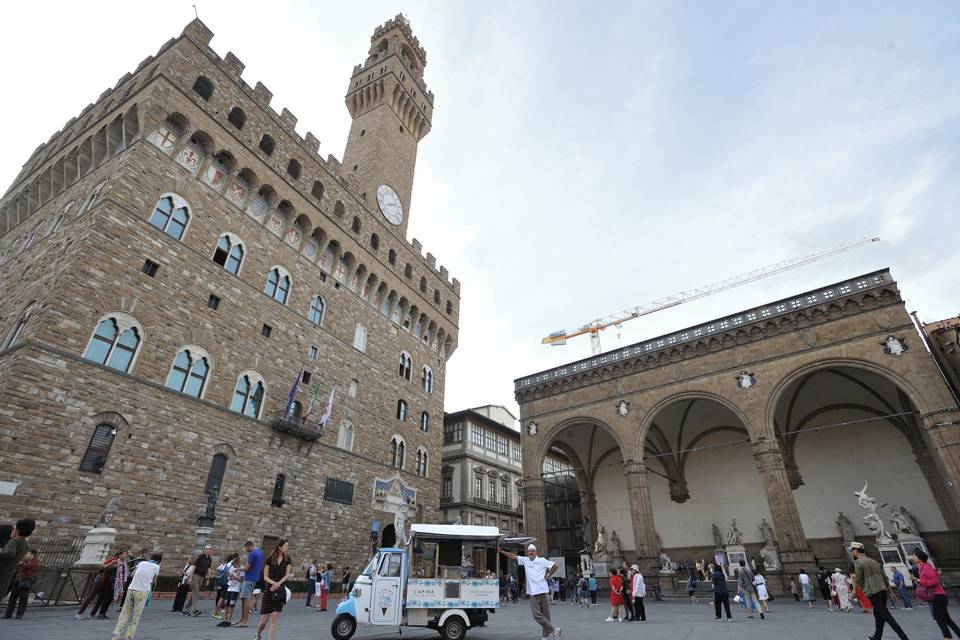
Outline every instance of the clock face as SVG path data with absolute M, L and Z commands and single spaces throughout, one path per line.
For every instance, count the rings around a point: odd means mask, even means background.
M 403 220 L 403 206 L 397 193 L 389 186 L 385 184 L 381 184 L 377 190 L 377 201 L 381 212 L 388 221 L 394 225 L 399 225 Z

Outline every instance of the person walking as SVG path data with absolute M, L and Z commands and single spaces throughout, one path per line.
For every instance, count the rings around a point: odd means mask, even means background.
M 807 602 L 810 608 L 815 608 L 815 598 L 811 581 L 810 576 L 806 573 L 805 569 L 801 569 L 798 575 L 799 580 L 802 593 L 802 597 L 803 601 Z
M 687 591 L 691 601 L 691 604 L 697 605 L 699 604 L 699 600 L 696 595 L 697 581 L 694 575 L 691 573 L 688 577 L 687 586 Z
M 641 572 L 636 564 L 631 566 L 632 573 L 631 582 L 631 592 L 633 596 L 634 622 L 646 622 L 646 616 L 644 602 L 644 598 L 646 594 L 645 582 Z
M 126 548 L 114 556 L 113 561 L 104 571 L 99 586 L 98 598 L 90 615 L 99 619 L 107 619 L 107 612 L 112 602 L 121 600 L 123 596 L 123 589 L 126 582 L 127 561 L 129 560 L 129 552 Z
M 919 573 L 917 598 L 921 598 L 924 595 L 932 595 L 932 600 L 926 600 L 930 603 L 932 617 L 939 627 L 945 640 L 952 639 L 951 628 L 960 638 L 960 629 L 948 613 L 948 597 L 941 583 L 937 570 L 928 561 L 930 556 L 923 550 L 918 548 L 912 553 Z
M 898 594 L 903 604 L 905 610 L 912 610 L 912 603 L 907 590 L 904 576 L 898 567 L 894 567 L 892 575 L 893 582 L 893 586 Z
M 113 634 L 113 640 L 132 640 L 135 634 L 144 609 L 154 588 L 162 559 L 162 554 L 153 554 L 150 559 L 136 564 Z
M 26 518 L 17 521 L 10 533 L 9 540 L 4 543 L 3 548 L 0 552 L 0 601 L 6 595 L 13 582 L 13 578 L 20 563 L 25 557 L 28 550 L 28 543 L 27 539 L 33 532 L 35 528 L 35 523 L 33 519 Z
M 559 640 L 562 630 L 551 623 L 548 581 L 559 568 L 559 565 L 547 559 L 538 557 L 536 545 L 528 544 L 526 551 L 526 555 L 522 556 L 497 548 L 497 552 L 512 560 L 517 560 L 519 566 L 524 567 L 526 588 L 529 598 L 532 615 L 536 623 L 542 627 L 542 637 Z
M 228 583 L 225 595 L 223 607 L 223 620 L 216 626 L 226 628 L 231 626 L 232 616 L 239 598 L 240 593 L 244 576 L 243 563 L 240 559 L 238 554 L 233 554 L 233 558 L 228 569 Z
M 9 619 L 16 613 L 16 619 L 21 619 L 25 612 L 31 590 L 39 570 L 39 561 L 36 551 L 29 548 L 23 559 L 16 568 L 14 580 L 4 618 Z
M 623 622 L 624 619 L 620 612 L 620 608 L 623 603 L 623 581 L 619 573 L 620 569 L 612 568 L 609 580 L 611 613 L 605 621 L 608 622 Z
M 861 607 L 861 613 L 868 614 L 872 612 L 872 606 L 870 601 L 867 597 L 860 585 L 856 581 L 856 575 L 853 570 L 850 574 L 850 581 L 853 586 L 853 593 L 858 605 Z
M 195 617 L 201 615 L 200 604 L 200 590 L 204 585 L 210 568 L 212 564 L 212 556 L 213 545 L 207 544 L 202 552 L 193 561 L 194 567 L 190 585 L 191 587 L 189 599 L 183 610 L 183 615 L 191 615 Z
M 761 615 L 769 613 L 769 608 L 768 603 L 769 597 L 769 593 L 767 589 L 765 578 L 759 571 L 754 576 L 754 585 L 755 585 L 760 606 Z
M 792 575 L 789 580 L 789 588 L 791 593 L 795 600 L 798 604 L 800 601 L 800 596 L 798 590 L 797 584 L 795 579 Z
M 872 640 L 881 640 L 885 624 L 889 624 L 891 628 L 901 640 L 907 640 L 907 636 L 887 608 L 887 584 L 886 577 L 880 564 L 866 555 L 863 544 L 858 542 L 851 542 L 850 548 L 855 560 L 855 568 L 856 582 L 863 590 L 872 605 L 875 622 L 875 630 Z
M 745 560 L 739 560 L 740 567 L 737 574 L 738 588 L 742 595 L 744 605 L 748 613 L 748 618 L 754 618 L 753 610 L 755 610 L 759 613 L 761 621 L 766 617 L 760 606 L 753 572 L 747 565 Z
M 852 610 L 849 578 L 844 574 L 840 568 L 835 568 L 834 573 L 831 579 L 833 583 L 833 588 L 837 595 L 838 606 L 838 610 L 844 612 L 850 613 Z
M 721 605 L 725 612 L 727 622 L 732 619 L 729 601 L 729 594 L 726 577 L 723 571 L 723 567 L 719 565 L 712 565 L 713 569 L 711 579 L 714 596 L 715 622 L 721 621 Z
M 343 571 L 341 578 L 341 600 L 345 600 L 349 595 L 351 580 L 350 566 L 346 566 Z
M 819 567 L 816 575 L 817 585 L 821 595 L 828 603 L 828 607 L 832 612 L 833 608 L 833 600 L 831 594 L 829 580 L 829 576 L 823 567 Z
M 250 610 L 253 603 L 254 591 L 258 578 L 262 574 L 264 561 L 262 550 L 258 549 L 252 540 L 248 540 L 242 545 L 247 555 L 247 559 L 244 569 L 244 574 L 240 592 L 241 606 L 241 619 L 233 626 L 240 627 L 247 627 Z
M 305 606 L 310 607 L 315 595 L 318 573 L 317 562 L 313 560 L 307 568 L 306 577 L 307 586 L 306 593 L 306 599 Z
M 260 609 L 261 616 L 257 630 L 256 639 L 259 640 L 269 621 L 270 627 L 268 640 L 274 640 L 279 618 L 287 598 L 287 589 L 284 585 L 289 579 L 292 574 L 292 563 L 288 553 L 289 545 L 286 540 L 281 539 L 266 561 L 263 571 L 263 579 L 265 583 L 265 588 Z
M 172 608 L 172 612 L 179 612 L 185 615 L 190 615 L 184 609 L 185 602 L 190 589 L 194 568 L 194 562 L 191 558 L 185 565 L 181 573 Z
M 592 606 L 597 606 L 597 595 L 598 585 L 595 576 L 592 572 L 588 580 L 588 588 L 590 595 L 590 601 Z

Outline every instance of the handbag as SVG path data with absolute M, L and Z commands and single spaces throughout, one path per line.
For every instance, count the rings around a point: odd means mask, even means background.
M 933 602 L 935 598 L 935 593 L 933 588 L 923 586 L 918 583 L 916 589 L 915 594 L 917 598 L 923 601 L 928 602 Z

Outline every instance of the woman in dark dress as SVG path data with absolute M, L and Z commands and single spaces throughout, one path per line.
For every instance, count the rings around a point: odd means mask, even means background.
M 286 589 L 284 585 L 289 579 L 292 573 L 292 563 L 288 553 L 288 541 L 281 539 L 276 547 L 265 562 L 263 576 L 266 587 L 262 595 L 260 610 L 261 616 L 256 637 L 259 640 L 269 620 L 270 623 L 269 640 L 274 640 L 280 614 L 286 601 Z

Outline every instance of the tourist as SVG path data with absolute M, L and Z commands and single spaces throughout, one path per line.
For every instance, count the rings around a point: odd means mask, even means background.
M 634 622 L 646 622 L 646 616 L 644 602 L 644 598 L 646 594 L 645 582 L 641 572 L 636 564 L 631 566 L 632 573 L 631 584 L 631 592 L 633 595 Z
M 597 595 L 598 585 L 594 573 L 591 574 L 588 580 L 588 588 L 590 595 L 591 606 L 597 606 Z
M 240 592 L 241 606 L 241 619 L 233 626 L 240 627 L 247 627 L 250 610 L 253 604 L 254 592 L 258 577 L 263 572 L 263 555 L 261 550 L 257 548 L 252 540 L 248 540 L 242 545 L 247 555 L 247 559 L 244 569 L 244 574 Z
M 729 594 L 726 577 L 723 571 L 723 567 L 719 565 L 711 565 L 712 568 L 711 579 L 714 595 L 715 621 L 721 621 L 721 605 L 726 612 L 726 620 L 730 621 L 732 618 L 729 601 Z
M 126 582 L 127 564 L 129 553 L 128 549 L 123 549 L 113 557 L 113 561 L 103 569 L 103 573 L 98 592 L 98 599 L 91 612 L 91 617 L 95 616 L 99 619 L 107 619 L 107 612 L 111 603 L 122 599 L 124 586 Z
M 561 629 L 552 625 L 549 607 L 549 593 L 548 581 L 559 568 L 559 565 L 547 559 L 538 557 L 536 545 L 528 544 L 525 557 L 497 548 L 498 552 L 511 560 L 517 560 L 518 564 L 525 568 L 526 584 L 526 590 L 529 596 L 531 610 L 534 621 L 542 627 L 542 638 L 553 638 L 559 640 L 561 633 Z
M 194 559 L 189 559 L 185 565 L 181 572 L 179 581 L 172 608 L 172 612 L 178 612 L 189 615 L 184 609 L 185 602 L 190 589 L 194 568 Z
M 274 640 L 280 614 L 287 599 L 287 589 L 284 585 L 289 579 L 292 574 L 292 564 L 288 553 L 289 543 L 285 540 L 281 539 L 266 561 L 263 571 L 263 579 L 265 583 L 263 601 L 260 610 L 261 616 L 257 631 L 256 638 L 260 638 L 269 621 L 270 624 L 269 640 Z
M 233 554 L 233 558 L 228 569 L 228 583 L 225 595 L 223 607 L 223 620 L 216 626 L 225 628 L 231 626 L 232 616 L 234 610 L 241 591 L 244 576 L 243 563 L 240 559 L 238 554 Z
M 325 569 L 325 565 L 322 561 L 315 565 L 316 567 L 314 589 L 313 588 L 314 596 L 312 600 L 314 610 L 318 612 L 321 610 L 321 601 L 324 594 L 324 587 L 322 574 Z
M 868 614 L 872 612 L 872 606 L 869 600 L 859 584 L 856 583 L 856 577 L 855 572 L 851 571 L 850 576 L 850 581 L 853 586 L 854 595 L 858 605 L 861 607 L 861 613 Z
M 692 604 L 697 605 L 700 603 L 696 595 L 697 581 L 694 575 L 690 574 L 688 577 L 687 585 L 687 589 L 688 595 Z
M 199 554 L 193 562 L 194 566 L 192 578 L 190 583 L 191 587 L 190 596 L 188 603 L 184 608 L 183 615 L 191 615 L 195 617 L 201 615 L 200 604 L 200 590 L 204 585 L 209 570 L 212 564 L 211 554 L 213 549 L 213 545 L 207 544 L 204 548 L 203 552 Z
M 850 548 L 855 560 L 855 568 L 856 582 L 862 589 L 871 603 L 875 620 L 875 631 L 872 640 L 881 640 L 885 624 L 889 624 L 891 628 L 901 640 L 907 640 L 906 635 L 887 608 L 887 584 L 886 577 L 880 564 L 866 555 L 863 544 L 858 542 L 851 542 Z
M 162 559 L 161 554 L 153 554 L 149 560 L 141 562 L 136 565 L 128 590 L 113 633 L 113 640 L 133 640 L 141 616 L 156 582 Z
M 217 568 L 215 583 L 216 588 L 215 607 L 211 615 L 211 619 L 220 619 L 223 617 L 221 613 L 225 608 L 226 604 L 227 592 L 229 584 L 229 572 L 235 559 L 238 558 L 239 554 L 230 554 Z
M 928 594 L 932 594 L 933 598 L 930 602 L 932 617 L 939 627 L 945 640 L 952 638 L 951 629 L 960 637 L 960 628 L 952 619 L 948 611 L 948 597 L 942 585 L 937 570 L 928 562 L 929 556 L 923 549 L 917 548 L 912 554 L 919 573 L 918 584 L 918 589 L 925 590 Z
M 632 594 L 630 588 L 632 585 L 632 577 L 629 568 L 621 568 L 619 572 L 622 582 L 622 594 L 624 613 L 624 620 L 631 623 L 634 619 L 633 604 Z
M 27 538 L 32 534 L 35 528 L 35 523 L 33 519 L 20 519 L 11 530 L 8 540 L 0 551 L 0 601 L 4 597 L 12 584 L 17 568 L 26 555 L 28 548 Z
M 307 569 L 306 576 L 307 587 L 306 590 L 306 599 L 305 606 L 310 607 L 315 594 L 315 591 L 318 597 L 319 593 L 316 589 L 318 572 L 317 562 L 313 561 L 309 565 Z
M 824 600 L 828 602 L 828 607 L 832 612 L 833 608 L 833 600 L 831 594 L 829 580 L 829 575 L 823 567 L 819 567 L 816 576 L 817 583 L 820 593 Z
M 346 566 L 343 571 L 341 578 L 341 593 L 342 591 L 341 600 L 346 599 L 349 595 L 351 580 L 350 566 Z
M 838 611 L 851 613 L 852 609 L 850 594 L 850 582 L 848 577 L 844 574 L 840 568 L 836 568 L 832 577 L 833 589 L 837 596 Z
M 148 549 L 144 547 L 139 550 L 137 557 L 133 559 L 128 563 L 127 582 L 124 588 L 124 594 L 120 601 L 120 606 L 122 607 L 125 601 L 127 591 L 132 580 L 134 569 L 142 562 L 148 560 Z
M 769 613 L 768 601 L 769 599 L 769 593 L 767 589 L 765 578 L 760 572 L 756 572 L 754 576 L 754 586 L 756 587 L 757 597 L 759 602 L 761 614 Z
M 798 576 L 802 593 L 802 597 L 803 601 L 808 602 L 810 608 L 815 608 L 815 597 L 813 591 L 813 587 L 809 576 L 804 569 L 801 569 Z
M 758 594 L 754 575 L 751 570 L 746 564 L 746 560 L 739 560 L 740 567 L 737 575 L 738 583 L 738 588 L 742 595 L 744 604 L 748 612 L 748 618 L 754 618 L 753 610 L 755 609 L 759 614 L 762 621 L 765 617 L 764 613 L 758 601 Z
M 623 622 L 623 618 L 620 612 L 620 607 L 623 603 L 623 581 L 619 573 L 619 569 L 613 567 L 609 580 L 611 612 L 605 622 Z
M 320 580 L 322 588 L 321 593 L 320 611 L 322 612 L 327 611 L 328 597 L 331 588 L 333 571 L 334 567 L 332 563 L 327 563 L 326 567 L 320 572 Z M 347 586 L 347 590 L 349 590 L 349 583 Z
M 101 583 L 104 579 L 104 577 L 107 567 L 115 562 L 116 554 L 107 557 L 99 568 L 93 578 L 90 590 L 83 599 L 77 612 L 73 616 L 78 620 L 83 620 L 86 608 L 95 600 L 99 601 Z M 93 612 L 90 617 L 94 617 Z
M 800 596 L 798 591 L 797 584 L 795 579 L 792 575 L 789 580 L 789 588 L 795 600 L 795 602 L 800 603 Z
M 912 610 L 912 603 L 906 587 L 905 578 L 899 568 L 895 567 L 894 566 L 892 576 L 893 582 L 893 586 L 902 601 L 905 610 Z
M 39 570 L 39 561 L 36 551 L 29 548 L 23 559 L 18 565 L 15 572 L 14 581 L 10 593 L 9 600 L 4 618 L 11 619 L 16 609 L 16 619 L 21 619 L 25 612 L 31 590 Z
M 579 603 L 581 608 L 587 608 L 590 606 L 589 589 L 589 583 L 587 577 L 582 574 L 578 574 L 579 577 L 577 586 L 578 590 Z

